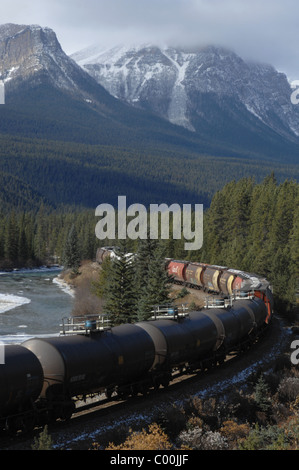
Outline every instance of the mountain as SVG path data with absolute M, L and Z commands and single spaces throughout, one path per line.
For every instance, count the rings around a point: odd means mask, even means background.
M 254 133 L 259 140 L 261 132 L 271 147 L 275 134 L 298 146 L 299 130 L 299 107 L 292 104 L 290 98 L 292 90 L 286 76 L 276 71 L 271 65 L 246 62 L 232 51 L 212 46 L 195 49 L 187 49 L 149 45 L 119 46 L 105 50 L 96 45 L 71 55 L 73 59 L 113 95 L 135 107 L 149 110 L 173 123 L 183 127 L 200 135 L 228 143 L 237 144 L 236 136 L 242 139 L 245 148 L 247 138 Z
M 6 105 L 2 108 L 0 132 L 15 133 L 22 133 L 28 136 L 35 136 L 65 140 L 76 140 L 82 142 L 108 144 L 113 140 L 118 143 L 125 144 L 129 142 L 128 133 L 133 142 L 148 135 L 150 129 L 157 140 L 162 139 L 169 133 L 169 140 L 173 139 L 176 131 L 163 121 L 155 119 L 149 114 L 137 112 L 113 97 L 70 58 L 63 51 L 54 32 L 49 28 L 43 28 L 37 25 L 23 25 L 8 24 L 0 26 L 0 78 L 5 84 Z
M 298 140 L 286 130 L 284 135 L 263 122 L 234 97 L 207 93 L 199 95 L 202 105 L 202 116 L 197 110 L 192 116 L 186 112 L 184 116 L 190 120 L 190 126 L 171 122 L 158 108 L 169 109 L 157 82 L 156 95 L 156 107 L 136 105 L 114 96 L 72 58 L 68 57 L 62 49 L 54 31 L 37 25 L 25 25 L 5 24 L 0 27 L 0 78 L 5 84 L 5 105 L 0 105 L 0 208 L 36 209 L 41 203 L 53 208 L 72 206 L 94 208 L 104 202 L 117 205 L 117 195 L 127 195 L 127 203 L 201 203 L 208 205 L 214 193 L 233 178 L 238 179 L 251 175 L 259 180 L 274 170 L 279 180 L 289 176 L 299 179 L 299 169 L 297 165 Z M 156 56 L 153 50 L 152 59 L 154 65 Z
M 182 158 L 195 158 L 199 149 L 207 151 L 209 144 L 190 137 L 188 132 L 150 113 L 135 109 L 113 97 L 86 72 L 64 53 L 54 32 L 49 28 L 43 28 L 37 25 L 23 25 L 7 24 L 0 26 L 0 79 L 5 83 L 5 105 L 0 105 L 0 179 L 3 183 L 0 189 L 0 210 L 7 210 L 11 207 L 24 208 L 36 208 L 40 202 L 52 207 L 69 206 L 95 207 L 102 202 L 116 203 L 118 194 L 127 195 L 129 204 L 138 201 L 142 203 L 197 200 L 200 191 L 188 188 L 168 172 L 172 164 L 176 169 L 174 173 L 183 171 Z M 188 175 L 184 175 L 183 180 L 188 179 Z

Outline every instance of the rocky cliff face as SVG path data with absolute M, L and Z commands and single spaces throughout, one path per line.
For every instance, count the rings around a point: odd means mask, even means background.
M 231 51 L 214 47 L 193 50 L 148 45 L 129 47 L 117 47 L 104 51 L 94 47 L 69 57 L 65 54 L 53 30 L 35 25 L 21 25 L 7 24 L 0 26 L 0 79 L 5 85 L 5 105 L 2 110 L 0 132 L 25 132 L 35 136 L 37 124 L 44 138 L 53 138 L 63 134 L 65 139 L 83 138 L 84 142 L 116 143 L 127 144 L 134 141 L 152 146 L 159 142 L 165 145 L 177 146 L 184 152 L 190 150 L 211 155 L 247 155 L 256 158 L 273 157 L 282 162 L 287 156 L 291 161 L 297 162 L 299 138 L 299 106 L 291 103 L 292 90 L 285 75 L 277 72 L 272 66 L 247 63 Z
M 49 28 L 43 28 L 37 25 L 25 25 L 5 24 L 0 27 L 0 80 L 3 80 L 6 89 L 13 90 L 20 86 L 22 83 L 30 81 L 30 86 L 46 82 L 58 88 L 74 93 L 82 93 L 82 81 L 86 80 L 87 74 L 71 59 L 65 54 L 61 47 L 53 30 Z
M 81 51 L 73 55 L 73 59 L 113 95 L 131 104 L 154 112 L 174 123 L 193 131 L 199 131 L 205 126 L 221 120 L 221 112 L 231 108 L 232 113 L 238 113 L 241 120 L 252 121 L 252 117 L 256 118 L 271 129 L 291 139 L 299 135 L 299 108 L 292 104 L 290 98 L 292 91 L 286 76 L 269 65 L 247 62 L 231 51 L 213 46 L 195 50 L 142 45 L 130 47 L 119 46 L 108 50 L 102 50 L 96 46 Z

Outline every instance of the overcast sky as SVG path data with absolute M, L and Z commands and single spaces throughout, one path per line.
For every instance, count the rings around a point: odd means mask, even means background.
M 286 73 L 291 80 L 299 79 L 299 25 L 298 0 L 82 0 L 1 0 L 1 23 L 36 24 L 52 28 L 66 53 L 70 54 L 97 42 L 106 46 L 122 43 L 154 42 L 168 44 L 182 44 L 201 45 L 210 44 L 221 45 L 232 49 L 245 59 L 267 62 L 275 66 L 278 70 Z

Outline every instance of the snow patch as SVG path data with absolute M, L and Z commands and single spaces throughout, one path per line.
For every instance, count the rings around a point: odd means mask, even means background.
M 73 297 L 75 296 L 75 290 L 71 287 L 70 287 L 68 283 L 62 279 L 58 277 L 54 278 L 53 279 L 53 283 L 57 284 L 64 292 Z
M 0 313 L 4 313 L 5 312 L 16 308 L 22 305 L 27 304 L 31 302 L 31 300 L 25 297 L 18 296 L 9 294 L 0 294 Z

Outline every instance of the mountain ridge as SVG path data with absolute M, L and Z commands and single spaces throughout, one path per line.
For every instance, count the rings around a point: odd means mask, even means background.
M 233 98 L 245 107 L 248 112 L 260 120 L 271 129 L 293 141 L 298 141 L 299 131 L 299 111 L 290 101 L 292 90 L 285 74 L 277 72 L 272 65 L 245 61 L 234 52 L 222 47 L 208 46 L 201 48 L 178 48 L 148 44 L 129 46 L 120 45 L 103 50 L 95 45 L 91 48 L 86 48 L 70 56 L 114 96 L 138 107 L 149 109 L 172 122 L 193 131 L 200 130 L 201 118 L 204 112 L 200 106 L 201 96 L 212 94 L 220 104 L 222 96 Z
M 37 207 L 39 201 L 45 201 L 54 209 L 63 206 L 95 207 L 102 202 L 115 203 L 119 194 L 127 194 L 129 203 L 139 202 L 147 205 L 154 202 L 177 203 L 201 202 L 208 205 L 213 193 L 233 178 L 237 179 L 248 176 L 263 178 L 271 169 L 277 169 L 280 175 L 299 178 L 298 159 L 298 142 L 276 132 L 247 110 L 245 106 L 233 96 L 220 96 L 215 93 L 202 93 L 192 97 L 194 106 L 200 101 L 203 116 L 195 113 L 192 125 L 197 128 L 196 132 L 183 126 L 172 123 L 149 106 L 144 110 L 113 96 L 64 52 L 53 30 L 35 25 L 9 25 L 0 26 L 0 77 L 5 83 L 5 105 L 0 105 L 0 178 L 8 187 L 0 187 L 0 201 L 5 208 L 13 207 L 14 192 L 17 207 Z M 156 105 L 167 105 L 157 88 Z M 161 57 L 166 64 L 172 64 L 169 58 Z M 152 53 L 147 56 L 155 63 L 155 57 Z

